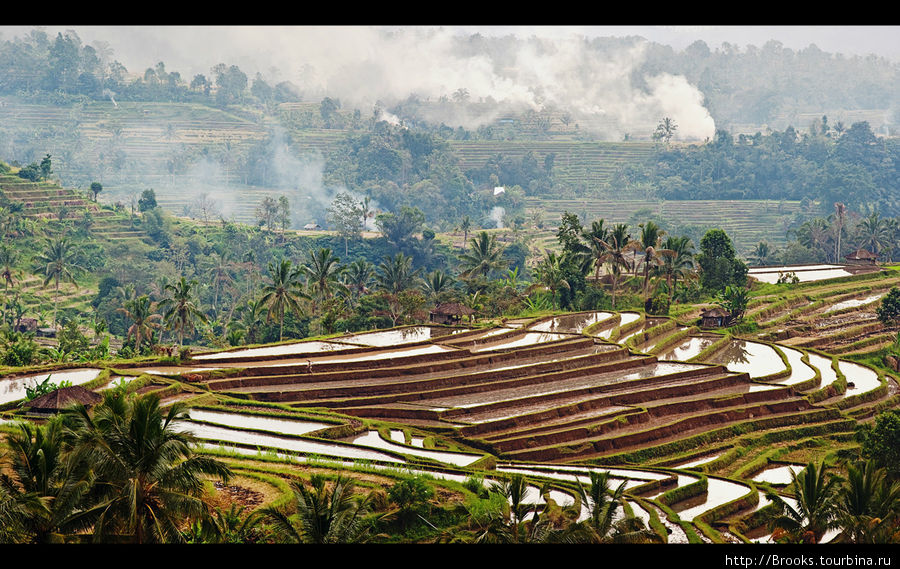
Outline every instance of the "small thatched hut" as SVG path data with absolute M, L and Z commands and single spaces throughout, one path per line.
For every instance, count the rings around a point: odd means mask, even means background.
M 80 403 L 88 407 L 98 404 L 103 400 L 103 396 L 80 386 L 73 386 L 60 388 L 44 395 L 38 397 L 26 404 L 31 413 L 46 414 L 54 414 L 72 405 Z
M 708 328 L 715 328 L 724 326 L 727 322 L 731 315 L 729 312 L 720 307 L 717 307 L 701 312 L 700 316 L 701 320 L 701 327 Z
M 455 324 L 459 322 L 463 316 L 470 316 L 474 314 L 474 310 L 460 303 L 443 303 L 436 306 L 430 313 L 430 321 L 439 324 Z
M 845 258 L 849 263 L 858 264 L 875 265 L 878 257 L 876 254 L 864 249 L 859 249 L 845 256 Z

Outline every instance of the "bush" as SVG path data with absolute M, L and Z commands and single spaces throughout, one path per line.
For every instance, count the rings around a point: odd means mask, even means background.
M 876 308 L 876 313 L 878 318 L 886 327 L 896 323 L 900 315 L 900 290 L 896 287 L 892 287 L 886 296 L 883 298 L 880 306 Z

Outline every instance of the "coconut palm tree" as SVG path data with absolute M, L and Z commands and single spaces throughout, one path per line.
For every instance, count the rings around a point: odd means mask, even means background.
M 54 326 L 56 325 L 59 302 L 58 298 L 60 281 L 76 284 L 73 272 L 81 268 L 77 263 L 77 254 L 72 243 L 65 236 L 52 240 L 47 240 L 44 251 L 35 258 L 35 262 L 46 277 L 42 286 L 46 287 L 52 280 L 55 285 L 54 312 Z
M 154 313 L 152 303 L 147 295 L 143 295 L 138 298 L 126 301 L 124 307 L 116 310 L 134 323 L 127 330 L 126 339 L 134 336 L 135 340 L 135 350 L 139 355 L 140 353 L 143 340 L 151 338 L 154 330 L 161 327 L 162 315 Z
M 494 272 L 504 267 L 506 263 L 503 257 L 504 247 L 498 244 L 495 236 L 485 231 L 481 231 L 477 236 L 471 240 L 468 251 L 459 256 L 463 271 L 459 274 L 463 278 L 487 278 Z
M 19 257 L 15 250 L 14 250 L 5 244 L 0 247 L 0 277 L 2 277 L 5 283 L 5 289 L 8 293 L 9 286 L 15 286 L 15 282 L 13 278 L 13 271 Z
M 386 291 L 391 294 L 398 294 L 405 290 L 416 287 L 419 281 L 419 269 L 412 270 L 412 258 L 402 253 L 398 253 L 393 257 L 385 257 L 384 261 L 379 265 L 376 280 L 378 288 Z
M 354 299 L 359 299 L 360 296 L 367 292 L 374 279 L 375 271 L 374 265 L 364 259 L 358 259 L 344 267 L 342 271 L 343 283 L 352 293 Z
M 57 534 L 81 531 L 90 528 L 92 521 L 89 508 L 82 507 L 92 484 L 92 473 L 66 458 L 64 430 L 61 421 L 54 419 L 41 426 L 23 422 L 18 424 L 18 429 L 7 437 L 9 472 L 0 475 L 0 542 L 10 543 L 20 541 L 35 543 L 50 543 Z M 15 534 L 5 536 L 11 526 Z
M 835 225 L 834 236 L 835 243 L 834 258 L 834 262 L 840 262 L 841 254 L 841 241 L 844 224 L 846 213 L 846 208 L 845 204 L 839 202 L 834 204 L 835 211 L 834 218 Z
M 182 347 L 185 334 L 192 334 L 195 328 L 195 321 L 206 323 L 208 320 L 205 314 L 198 308 L 193 299 L 194 295 L 194 287 L 198 286 L 196 280 L 187 281 L 183 276 L 174 284 L 167 284 L 164 289 L 169 295 L 159 303 L 158 308 L 163 311 L 163 317 L 168 328 L 177 332 L 179 341 L 179 347 Z
M 891 241 L 889 232 L 887 227 L 877 212 L 873 212 L 870 216 L 860 221 L 856 228 L 859 242 L 859 247 L 870 251 L 876 255 L 880 254 L 882 250 L 889 246 Z
M 64 412 L 70 419 L 72 427 L 73 457 L 87 461 L 96 477 L 92 493 L 96 498 L 93 533 L 96 540 L 103 541 L 114 535 L 126 536 L 133 543 L 160 542 L 181 542 L 184 538 L 179 529 L 185 521 L 208 515 L 208 507 L 202 500 L 205 476 L 213 476 L 227 482 L 232 474 L 229 468 L 217 460 L 195 454 L 192 447 L 194 437 L 176 425 L 188 418 L 187 407 L 176 401 L 165 411 L 160 408 L 158 395 L 150 394 L 130 400 L 110 392 L 91 414 L 82 404 Z
M 900 513 L 900 483 L 888 480 L 885 471 L 879 468 L 874 461 L 868 461 L 855 465 L 848 465 L 846 482 L 839 492 L 839 496 L 836 504 L 838 524 L 843 530 L 842 541 L 860 544 L 886 543 L 890 541 L 890 535 L 895 529 Z
M 439 269 L 436 269 L 424 277 L 422 288 L 427 297 L 433 299 L 451 289 L 453 285 L 453 280 L 451 276 Z
M 601 244 L 607 240 L 609 236 L 609 229 L 604 226 L 604 219 L 592 221 L 590 230 L 583 230 L 582 237 L 585 243 L 586 252 L 592 260 L 595 267 L 595 272 L 594 276 L 595 280 L 599 280 L 599 271 L 604 262 L 603 258 L 606 250 Z
M 262 290 L 261 305 L 268 308 L 267 321 L 277 317 L 279 324 L 279 341 L 283 340 L 283 328 L 285 312 L 289 310 L 299 316 L 302 312 L 299 300 L 309 297 L 300 290 L 300 284 L 298 272 L 291 269 L 291 262 L 284 258 L 278 263 L 269 263 L 268 267 L 271 283 L 266 284 Z
M 609 472 L 589 471 L 590 485 L 586 488 L 579 483 L 579 493 L 582 505 L 587 507 L 590 513 L 589 519 L 585 521 L 588 531 L 588 540 L 597 543 L 643 543 L 659 541 L 659 537 L 652 531 L 647 529 L 641 520 L 634 518 L 625 518 L 615 522 L 617 510 L 622 504 L 626 484 L 626 480 L 613 490 L 610 485 Z
M 311 251 L 309 255 L 309 261 L 299 268 L 306 277 L 309 289 L 313 297 L 312 311 L 316 313 L 316 300 L 324 300 L 332 297 L 337 289 L 344 288 L 338 279 L 342 269 L 339 263 L 340 259 L 334 256 L 329 248 L 321 248 L 317 251 Z
M 472 225 L 471 220 L 469 216 L 465 216 L 462 221 L 459 228 L 464 232 L 464 236 L 463 243 L 461 248 L 465 249 L 465 245 L 468 241 L 468 234 L 471 229 Z
M 666 277 L 668 291 L 670 304 L 679 278 L 686 278 L 690 275 L 694 268 L 693 253 L 693 244 L 689 237 L 685 236 L 679 237 L 668 237 L 664 243 L 664 248 L 673 252 L 673 254 L 662 258 L 663 262 L 661 270 Z
M 779 513 L 770 521 L 770 525 L 774 530 L 773 537 L 783 536 L 788 541 L 799 543 L 818 543 L 827 531 L 835 526 L 837 492 L 839 480 L 835 477 L 826 478 L 826 469 L 824 465 L 818 466 L 810 462 L 800 474 L 793 473 L 790 488 L 793 493 L 796 507 L 789 504 L 782 498 L 773 492 L 768 493 L 767 497 L 773 502 Z
M 231 270 L 234 266 L 231 260 L 231 254 L 227 249 L 223 249 L 219 254 L 215 264 L 210 271 L 210 283 L 214 289 L 213 309 L 218 309 L 218 300 L 220 289 L 231 284 L 234 280 L 231 274 Z
M 566 278 L 565 267 L 565 260 L 564 255 L 557 255 L 553 252 L 548 251 L 547 255 L 535 269 L 535 284 L 541 285 L 550 291 L 555 306 L 559 305 L 558 293 L 562 290 L 570 290 L 571 286 Z
M 608 236 L 607 240 L 598 242 L 605 251 L 602 257 L 603 262 L 609 263 L 612 280 L 612 308 L 615 309 L 616 301 L 616 294 L 618 286 L 618 281 L 623 269 L 627 271 L 631 264 L 627 258 L 627 253 L 640 247 L 640 243 L 630 238 L 626 224 L 616 224 Z
M 762 266 L 768 264 L 771 260 L 773 253 L 771 246 L 766 241 L 760 241 L 754 248 L 750 255 L 750 259 L 754 264 Z
M 263 514 L 272 525 L 276 535 L 282 542 L 303 543 L 352 543 L 364 541 L 366 537 L 366 527 L 363 520 L 369 511 L 372 495 L 358 497 L 354 495 L 355 484 L 351 478 L 344 476 L 338 476 L 329 489 L 325 478 L 320 475 L 313 475 L 310 480 L 312 489 L 308 488 L 303 483 L 291 482 L 296 513 L 296 520 L 287 514 L 284 510 L 270 507 L 264 509 Z

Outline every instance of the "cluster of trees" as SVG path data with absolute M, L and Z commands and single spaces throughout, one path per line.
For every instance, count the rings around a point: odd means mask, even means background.
M 74 30 L 59 32 L 54 39 L 41 29 L 33 29 L 29 34 L 0 43 L 0 94 L 30 95 L 56 102 L 75 100 L 80 96 L 93 99 L 170 101 L 210 103 L 221 106 L 242 103 L 252 97 L 254 101 L 264 104 L 299 100 L 298 88 L 286 81 L 271 86 L 258 72 L 251 84 L 245 73 L 236 65 L 218 64 L 211 68 L 209 76 L 200 73 L 190 79 L 181 76 L 180 72 L 167 70 L 164 62 L 159 62 L 134 79 L 129 79 L 130 74 L 126 67 L 114 58 L 114 51 L 106 41 L 98 41 L 86 46 Z
M 874 208 L 892 216 L 900 213 L 895 165 L 900 157 L 900 147 L 894 139 L 876 137 L 868 122 L 859 122 L 846 126 L 839 122 L 832 126 L 824 115 L 808 132 L 798 133 L 792 126 L 781 132 L 734 137 L 725 130 L 717 131 L 714 140 L 702 145 L 661 147 L 645 169 L 632 168 L 629 175 L 632 184 L 645 183 L 654 187 L 658 197 L 666 199 L 744 199 L 803 200 L 817 202 L 828 212 L 835 203 L 843 203 L 852 211 L 862 212 Z
M 850 210 L 841 202 L 834 204 L 833 213 L 826 216 L 814 216 L 788 229 L 789 242 L 780 250 L 763 240 L 749 253 L 749 261 L 759 265 L 782 263 L 791 264 L 824 262 L 833 263 L 843 263 L 847 255 L 859 250 L 864 250 L 875 255 L 878 261 L 892 263 L 899 252 L 897 246 L 900 241 L 900 217 L 884 217 L 877 211 L 861 214 Z
M 860 425 L 857 430 L 860 460 L 845 462 L 846 477 L 828 471 L 827 465 L 811 463 L 800 473 L 793 475 L 788 489 L 793 495 L 796 504 L 790 504 L 774 493 L 767 495 L 774 503 L 776 512 L 770 522 L 774 540 L 781 543 L 819 543 L 828 531 L 838 531 L 837 542 L 863 544 L 897 543 L 900 539 L 900 470 L 898 461 L 900 449 L 900 412 L 892 410 L 879 414 L 873 424 Z

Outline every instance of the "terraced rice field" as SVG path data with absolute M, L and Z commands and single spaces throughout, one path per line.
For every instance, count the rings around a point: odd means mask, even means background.
M 895 379 L 856 362 L 833 358 L 801 347 L 694 332 L 691 327 L 637 313 L 598 311 L 514 322 L 488 329 L 417 326 L 317 340 L 201 354 L 181 365 L 131 365 L 95 380 L 101 370 L 89 369 L 83 384 L 98 390 L 119 377 L 139 378 L 140 392 L 158 390 L 165 404 L 178 400 L 192 404 L 191 420 L 181 426 L 202 439 L 203 448 L 224 450 L 248 457 L 264 454 L 295 461 L 326 460 L 337 464 L 357 461 L 375 468 L 403 468 L 461 480 L 478 471 L 487 479 L 514 472 L 526 474 L 532 486 L 529 501 L 544 503 L 536 488 L 549 481 L 554 502 L 570 505 L 590 471 L 608 471 L 616 485 L 624 484 L 628 512 L 660 527 L 670 542 L 725 542 L 767 538 L 759 526 L 767 488 L 783 488 L 779 463 L 747 470 L 745 463 L 771 450 L 759 442 L 774 433 L 790 433 L 789 439 L 842 437 L 852 433 L 856 421 L 899 391 Z M 664 346 L 657 351 L 628 349 L 634 345 Z M 748 448 L 736 463 L 730 448 Z M 22 378 L 3 378 L 3 385 L 22 384 Z M 7 404 L 22 394 L 10 392 Z

